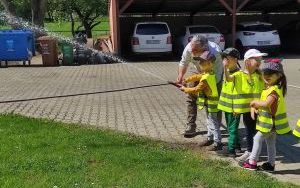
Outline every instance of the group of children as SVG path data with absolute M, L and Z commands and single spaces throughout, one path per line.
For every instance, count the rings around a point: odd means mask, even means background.
M 202 110 L 203 106 L 207 113 L 207 139 L 206 146 L 214 144 L 218 154 L 236 158 L 245 169 L 255 170 L 258 169 L 257 162 L 261 151 L 263 139 L 267 143 L 268 161 L 259 168 L 268 171 L 274 171 L 276 151 L 276 134 L 285 134 L 291 132 L 288 122 L 284 98 L 287 91 L 287 86 L 286 77 L 281 63 L 282 59 L 266 59 L 262 65 L 263 57 L 268 55 L 255 49 L 248 50 L 244 56 L 244 70 L 241 70 L 238 60 L 241 54 L 234 48 L 228 48 L 222 52 L 222 56 L 224 68 L 224 79 L 221 93 L 218 93 L 215 76 L 213 69 L 215 57 L 207 50 L 198 58 L 202 72 L 184 79 L 183 85 L 192 81 L 199 81 L 199 84 L 194 88 L 189 88 L 182 85 L 181 90 L 187 93 L 197 91 L 198 95 L 197 105 Z M 220 110 L 224 112 L 229 135 L 227 148 L 222 147 L 220 127 L 221 123 L 218 121 L 217 114 Z M 241 115 L 243 116 L 243 120 L 246 130 L 246 141 L 247 149 L 242 156 L 237 157 L 236 151 L 241 149 L 240 140 L 238 129 Z M 300 119 L 296 127 L 293 131 L 294 136 L 300 137 Z

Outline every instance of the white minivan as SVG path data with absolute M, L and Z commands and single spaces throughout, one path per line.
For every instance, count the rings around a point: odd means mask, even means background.
M 172 40 L 170 30 L 166 22 L 140 22 L 135 25 L 133 34 L 131 40 L 132 51 L 137 54 L 164 53 L 171 53 L 172 51 Z

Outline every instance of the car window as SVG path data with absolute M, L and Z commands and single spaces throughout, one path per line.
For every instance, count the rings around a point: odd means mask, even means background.
M 145 35 L 153 35 L 164 34 L 168 34 L 169 32 L 168 28 L 166 24 L 140 24 L 137 26 L 136 33 L 136 34 Z
M 212 27 L 190 27 L 189 30 L 191 34 L 198 33 L 219 33 L 219 32 L 216 28 Z
M 260 24 L 259 25 L 255 25 L 247 26 L 243 29 L 246 31 L 255 31 L 264 32 L 271 31 L 275 30 L 272 25 L 268 25 Z

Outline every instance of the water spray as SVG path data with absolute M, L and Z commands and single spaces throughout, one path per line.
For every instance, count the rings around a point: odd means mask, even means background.
M 89 48 L 84 45 L 80 44 L 80 43 L 75 41 L 70 38 L 66 37 L 64 37 L 55 33 L 51 32 L 45 28 L 42 28 L 38 26 L 32 24 L 26 21 L 21 18 L 16 17 L 9 15 L 9 14 L 2 11 L 1 13 L 0 11 L 0 20 L 6 21 L 7 22 L 13 25 L 21 25 L 23 29 L 31 30 L 38 33 L 43 35 L 47 35 L 54 38 L 58 39 L 60 41 L 65 42 L 71 44 L 75 46 L 79 46 L 87 50 L 91 50 L 94 54 L 98 54 L 107 58 L 113 61 L 114 62 L 121 63 L 125 63 L 125 61 L 119 57 L 116 56 L 109 53 L 105 53 L 92 48 Z

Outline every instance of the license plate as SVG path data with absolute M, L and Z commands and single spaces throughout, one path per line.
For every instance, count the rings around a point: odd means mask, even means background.
M 260 45 L 269 45 L 270 43 L 270 41 L 257 41 L 257 44 Z
M 147 40 L 146 43 L 149 44 L 160 44 L 160 40 Z

